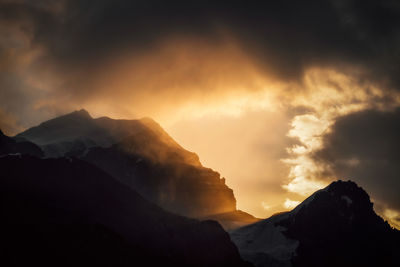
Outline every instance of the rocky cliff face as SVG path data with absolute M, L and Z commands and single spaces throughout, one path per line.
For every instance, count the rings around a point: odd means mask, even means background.
M 397 252 L 400 251 L 400 232 L 394 229 L 374 212 L 372 204 L 367 193 L 353 182 L 347 182 L 337 181 L 325 188 L 316 192 L 293 210 L 289 212 L 280 214 L 255 224 L 244 227 L 232 232 L 231 237 L 238 247 L 243 257 L 258 266 L 396 266 L 398 263 L 396 259 Z
M 239 253 L 227 234 L 218 223 L 211 221 L 202 222 L 172 214 L 147 201 L 129 187 L 123 185 L 107 174 L 89 163 L 76 159 L 67 158 L 51 159 L 41 159 L 29 156 L 9 156 L 0 157 L 0 168 L 2 172 L 0 182 L 1 215 L 0 232 L 2 237 L 0 241 L 0 263 L 4 266 L 24 266 L 28 265 L 53 266 L 216 266 L 248 266 L 240 258 Z
M 108 148 L 92 148 L 83 158 L 83 159 L 96 165 L 111 174 L 123 183 L 135 189 L 141 194 L 150 200 L 164 208 L 176 213 L 192 217 L 200 217 L 211 214 L 225 212 L 235 210 L 236 204 L 232 190 L 225 185 L 224 181 L 217 172 L 200 166 L 196 166 L 181 162 L 155 162 L 141 154 L 136 154 L 126 151 L 125 147 L 118 145 Z

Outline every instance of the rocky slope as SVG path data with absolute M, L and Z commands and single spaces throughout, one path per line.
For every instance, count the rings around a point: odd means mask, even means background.
M 243 258 L 252 262 L 257 266 L 398 266 L 397 254 L 400 249 L 400 232 L 394 229 L 374 212 L 372 204 L 367 193 L 353 182 L 336 181 L 325 188 L 316 192 L 293 210 L 289 212 L 279 214 L 267 219 L 231 232 L 231 237 L 237 246 Z

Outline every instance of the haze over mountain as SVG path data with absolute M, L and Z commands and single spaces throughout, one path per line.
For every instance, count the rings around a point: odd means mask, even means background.
M 361 266 L 398 266 L 398 253 L 400 249 L 400 231 L 394 229 L 385 221 L 374 212 L 373 207 L 368 195 L 364 190 L 352 182 L 337 181 L 332 183 L 327 187 L 316 192 L 291 211 L 278 214 L 254 224 L 243 227 L 231 232 L 231 238 L 238 247 L 242 257 L 258 266 Z
M 27 130 L 17 135 L 16 140 L 28 140 L 40 146 L 45 153 L 46 157 L 75 156 L 92 163 L 135 190 L 147 199 L 168 210 L 191 217 L 202 217 L 210 215 L 236 211 L 236 201 L 232 191 L 225 183 L 225 179 L 220 177 L 219 173 L 202 166 L 197 155 L 184 149 L 178 144 L 155 122 L 148 118 L 137 120 L 115 120 L 105 117 L 93 119 L 86 110 L 80 110 L 48 121 Z

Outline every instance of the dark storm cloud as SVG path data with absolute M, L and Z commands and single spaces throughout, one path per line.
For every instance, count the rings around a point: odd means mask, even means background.
M 394 209 L 400 210 L 400 138 L 400 108 L 390 112 L 381 112 L 374 110 L 368 110 L 352 114 L 339 118 L 334 125 L 331 133 L 325 136 L 324 141 L 324 149 L 315 154 L 318 161 L 328 165 L 335 176 L 344 179 L 350 179 L 355 181 L 366 189 L 379 202 L 383 202 Z
M 43 42 L 49 49 L 52 56 L 61 61 L 95 59 L 108 54 L 116 49 L 148 48 L 154 43 L 173 34 L 194 35 L 215 40 L 219 38 L 218 27 L 228 30 L 245 49 L 284 78 L 298 78 L 306 67 L 313 65 L 333 65 L 346 62 L 365 66 L 376 77 L 398 83 L 397 74 L 400 70 L 400 18 L 400 5 L 393 1 L 236 1 L 105 1 L 67 1 L 61 19 L 55 14 L 55 22 L 45 27 L 41 23 L 36 36 L 38 42 Z
M 59 64 L 75 64 L 98 60 L 113 53 L 119 49 L 149 49 L 155 43 L 172 35 L 196 35 L 212 40 L 220 38 L 219 29 L 225 29 L 250 53 L 262 63 L 268 65 L 270 69 L 285 78 L 298 78 L 304 69 L 312 65 L 333 65 L 346 62 L 365 66 L 376 77 L 398 83 L 396 74 L 400 71 L 399 29 L 400 25 L 400 5 L 395 1 L 233 1 L 139 1 L 117 0 L 77 1 L 61 1 L 59 9 L 49 7 L 51 1 L 23 1 L 18 4 L 2 4 L 3 16 L 27 17 L 32 21 L 35 33 L 34 43 L 45 45 L 49 58 Z

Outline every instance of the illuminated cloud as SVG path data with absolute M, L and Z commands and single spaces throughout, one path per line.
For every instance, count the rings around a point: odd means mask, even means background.
M 302 202 L 298 201 L 295 201 L 290 199 L 286 199 L 283 205 L 286 209 L 292 209 L 294 208 Z
M 331 127 L 339 117 L 368 109 L 389 110 L 393 109 L 400 105 L 399 93 L 394 90 L 385 90 L 374 84 L 360 84 L 356 76 L 349 76 L 337 71 L 320 69 L 321 70 L 313 69 L 306 73 L 304 78 L 306 87 L 302 94 L 294 98 L 292 105 L 299 105 L 306 108 L 306 113 L 294 116 L 291 122 L 291 128 L 287 136 L 297 139 L 300 143 L 288 148 L 288 151 L 291 156 L 282 160 L 290 166 L 289 182 L 283 186 L 286 190 L 305 196 L 316 190 L 326 186 L 328 182 L 332 181 L 338 178 L 335 173 L 331 171 L 329 164 L 315 161 L 314 153 L 322 149 L 325 145 L 324 140 L 325 136 L 331 133 Z M 360 161 L 356 158 L 350 158 L 346 160 L 346 164 L 351 165 L 356 165 Z
M 390 224 L 398 229 L 400 229 L 400 212 L 398 210 L 386 209 L 385 209 L 383 213 L 383 215 L 390 223 Z

